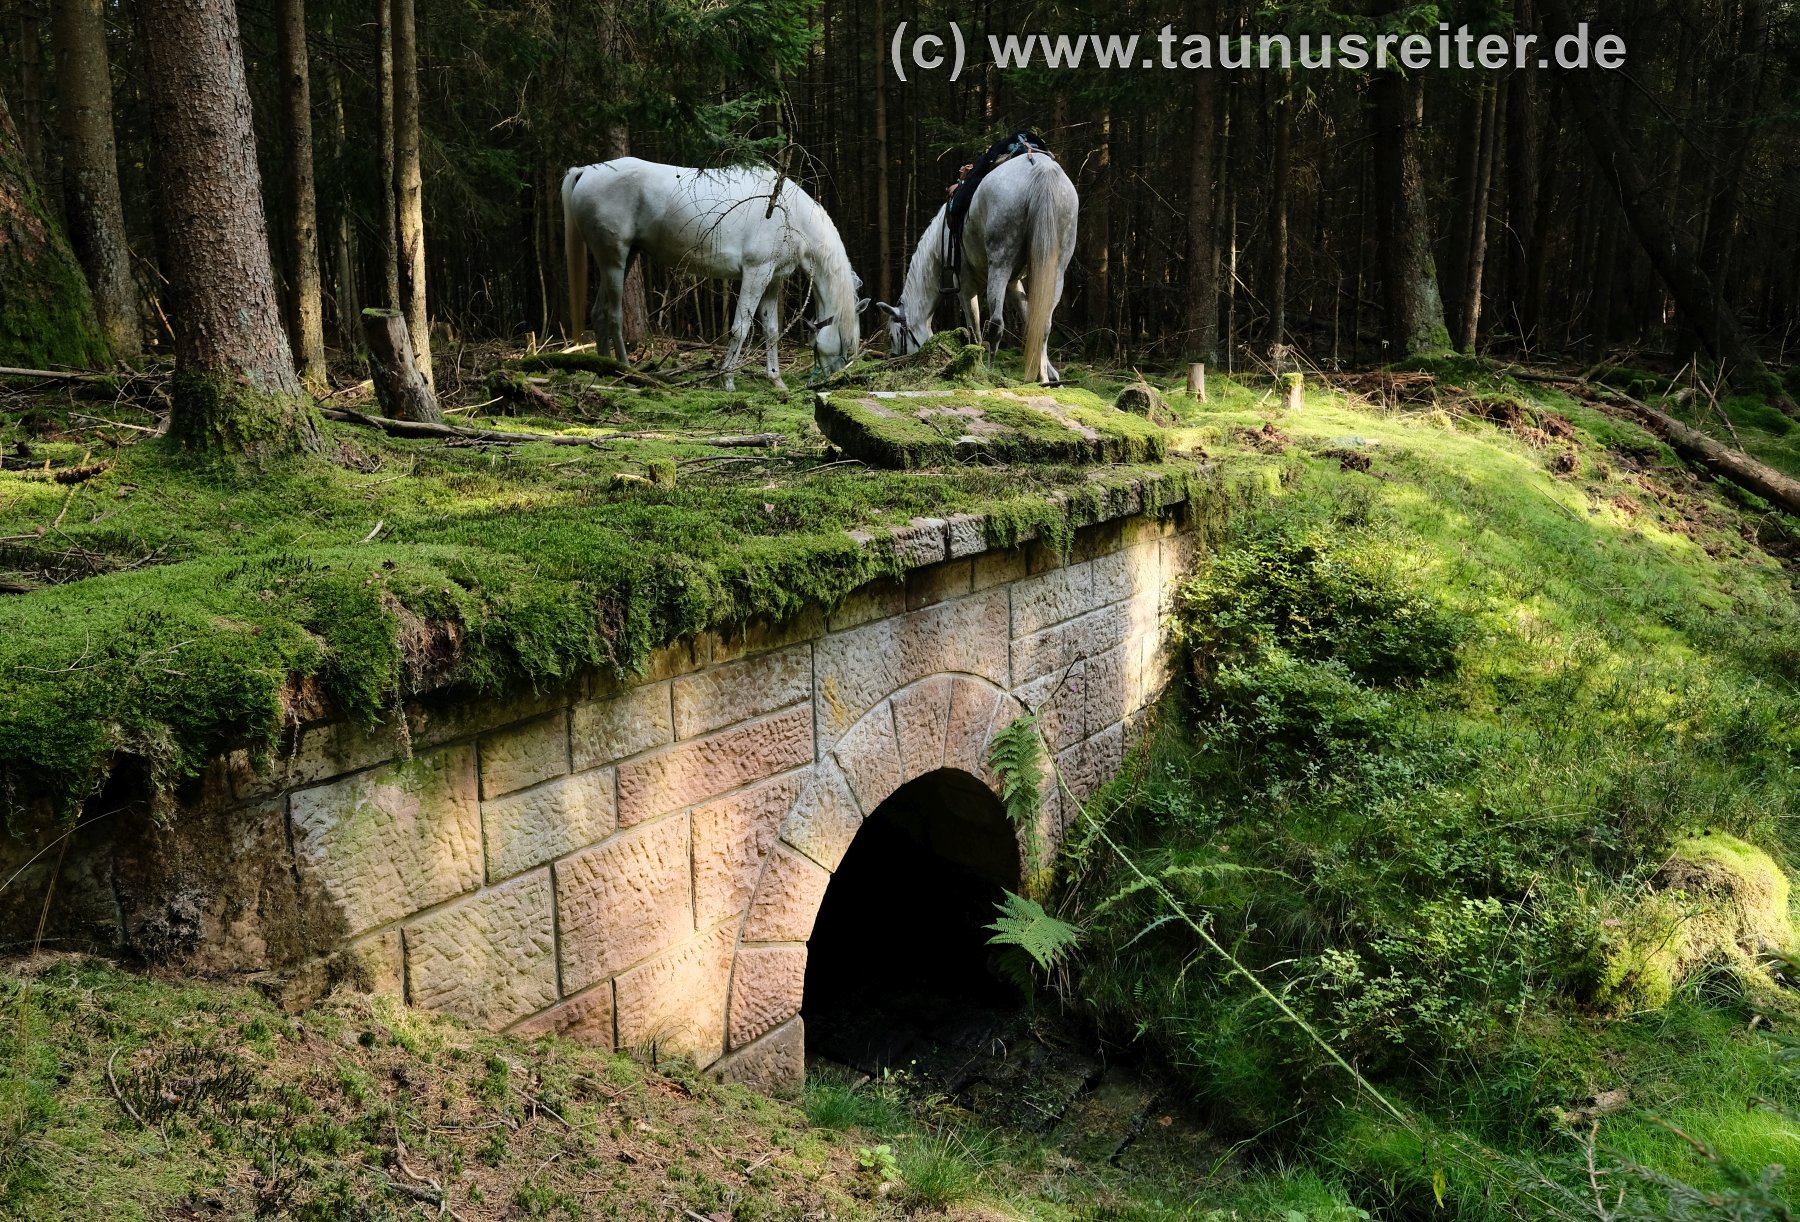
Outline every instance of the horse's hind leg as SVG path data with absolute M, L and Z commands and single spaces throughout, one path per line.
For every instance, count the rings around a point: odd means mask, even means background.
M 616 265 L 609 264 L 602 272 L 602 291 L 606 299 L 604 318 L 596 320 L 595 331 L 597 348 L 602 355 L 612 355 L 623 364 L 628 362 L 623 315 L 626 262 L 622 260 Z
M 1011 277 L 1003 266 L 990 267 L 987 278 L 981 341 L 997 350 L 1005 333 L 1005 310 L 1011 286 Z

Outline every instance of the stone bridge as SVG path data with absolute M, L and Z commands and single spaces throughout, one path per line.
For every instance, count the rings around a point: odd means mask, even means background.
M 89 893 L 122 927 L 88 932 L 146 952 L 172 951 L 199 971 L 276 973 L 321 987 L 345 976 L 489 1027 L 689 1055 L 718 1074 L 782 1090 L 803 1074 L 802 1010 L 808 938 L 834 873 L 867 816 L 909 781 L 933 789 L 926 835 L 944 856 L 1017 881 L 1023 832 L 1000 821 L 986 754 L 992 734 L 1031 709 L 1077 799 L 1118 770 L 1137 716 L 1164 686 L 1163 599 L 1196 547 L 1176 508 L 1174 517 L 1130 516 L 1082 529 L 1067 554 L 1043 545 L 987 550 L 979 519 L 926 520 L 896 534 L 910 571 L 783 624 L 695 638 L 660 652 L 642 678 L 502 702 L 411 707 L 397 734 L 326 722 L 307 727 L 273 774 L 254 774 L 242 759 L 222 761 L 190 808 L 137 837 L 85 844 L 65 866 L 65 894 Z M 1049 785 L 1038 836 L 1053 846 L 1071 814 Z

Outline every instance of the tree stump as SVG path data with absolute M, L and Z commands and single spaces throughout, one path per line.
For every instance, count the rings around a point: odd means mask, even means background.
M 1280 374 L 1280 380 L 1284 390 L 1284 407 L 1288 410 L 1301 410 L 1305 407 L 1304 394 L 1304 376 L 1299 373 Z
M 444 419 L 435 396 L 418 369 L 404 316 L 397 310 L 372 308 L 363 310 L 363 331 L 368 348 L 371 377 L 382 412 L 389 418 L 411 422 L 442 423 Z
M 1200 402 L 1207 402 L 1206 379 L 1206 368 L 1204 363 L 1194 363 L 1189 366 L 1187 384 L 1187 394 Z

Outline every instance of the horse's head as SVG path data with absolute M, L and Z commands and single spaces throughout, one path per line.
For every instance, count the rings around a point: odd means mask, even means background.
M 846 367 L 854 358 L 861 341 L 859 313 L 868 305 L 867 299 L 856 303 L 854 309 L 822 319 L 808 320 L 807 325 L 812 328 L 817 377 L 828 376 Z
M 887 327 L 892 355 L 905 356 L 917 351 L 932 334 L 930 317 L 913 318 L 905 304 L 893 305 L 883 302 L 877 302 L 878 307 L 887 316 Z

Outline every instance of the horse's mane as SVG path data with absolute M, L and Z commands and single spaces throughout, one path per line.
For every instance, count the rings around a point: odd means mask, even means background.
M 937 299 L 941 280 L 944 249 L 944 231 L 948 209 L 948 204 L 940 208 L 922 235 L 909 263 L 900 299 L 910 325 L 916 327 L 921 324 L 929 326 Z
M 813 311 L 814 318 L 836 317 L 840 328 L 861 331 L 856 322 L 857 285 L 845 246 L 835 224 L 827 211 L 795 183 L 789 181 L 783 187 L 782 200 L 807 242 L 803 252 L 803 264 L 812 280 L 817 303 Z

